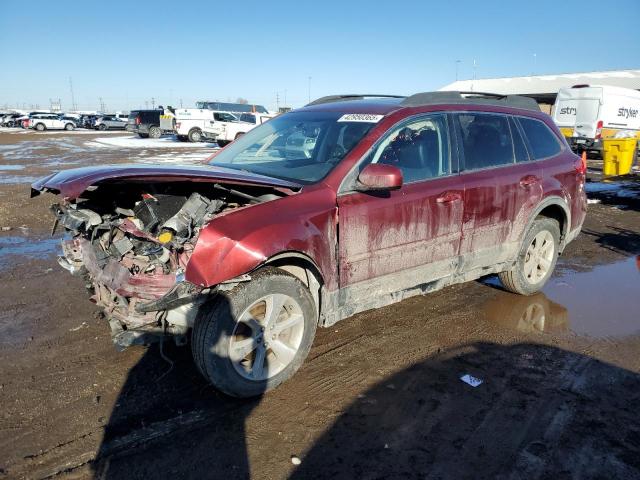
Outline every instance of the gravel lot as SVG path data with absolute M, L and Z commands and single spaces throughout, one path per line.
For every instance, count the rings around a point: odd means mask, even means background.
M 58 242 L 47 235 L 53 221 L 48 211 L 51 195 L 29 199 L 29 182 L 53 170 L 102 163 L 143 162 L 199 163 L 215 150 L 209 146 L 174 148 L 169 141 L 147 147 L 109 135 L 75 132 L 55 134 L 0 132 L 0 228 L 0 272 L 2 279 L 0 333 L 0 478 L 274 478 L 456 478 L 579 478 L 640 479 L 640 268 L 640 182 L 632 179 L 589 183 L 590 206 L 583 234 L 568 247 L 544 293 L 525 298 L 502 291 L 495 277 L 452 287 L 379 310 L 362 313 L 319 332 L 308 361 L 291 381 L 261 398 L 243 402 L 225 397 L 208 386 L 198 374 L 187 349 L 165 346 L 174 368 L 159 357 L 157 346 L 114 351 L 107 326 L 85 294 L 82 281 L 61 270 L 54 261 Z M 475 388 L 459 380 L 467 373 L 483 381 Z M 601 180 L 596 170 L 589 173 L 593 180 Z

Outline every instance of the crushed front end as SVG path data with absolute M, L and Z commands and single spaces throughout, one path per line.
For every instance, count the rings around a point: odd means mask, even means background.
M 103 202 L 89 200 L 52 205 L 57 224 L 64 227 L 72 236 L 62 242 L 63 255 L 57 259 L 60 265 L 73 274 L 83 276 L 91 293 L 91 300 L 101 307 L 110 324 L 114 341 L 120 347 L 154 341 L 158 335 L 171 334 L 179 341 L 188 331 L 203 293 L 202 288 L 184 281 L 184 271 L 202 226 L 228 205 L 221 199 L 210 199 L 194 191 L 187 197 L 180 194 L 153 194 L 139 191 L 139 199 L 120 197 L 120 205 L 108 211 L 114 200 Z

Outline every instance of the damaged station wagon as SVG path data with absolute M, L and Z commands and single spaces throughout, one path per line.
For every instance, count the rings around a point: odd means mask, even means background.
M 541 113 L 535 101 L 524 97 L 454 92 L 433 92 L 404 97 L 377 95 L 346 95 L 325 97 L 255 128 L 213 156 L 207 166 L 100 166 L 63 171 L 34 182 L 32 194 L 47 191 L 60 195 L 62 201 L 52 207 L 56 223 L 67 231 L 59 264 L 71 273 L 85 278 L 93 301 L 105 312 L 117 347 L 149 343 L 171 336 L 179 343 L 190 343 L 194 359 L 201 373 L 222 392 L 239 397 L 257 396 L 291 377 L 308 355 L 317 326 L 329 326 L 358 312 L 379 307 L 450 285 L 497 273 L 506 289 L 526 296 L 540 290 L 552 274 L 558 255 L 579 232 L 586 214 L 585 163 L 573 153 L 548 115 Z

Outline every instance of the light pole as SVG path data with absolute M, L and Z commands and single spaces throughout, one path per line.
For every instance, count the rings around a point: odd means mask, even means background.
M 458 81 L 458 75 L 459 65 L 461 62 L 461 60 L 456 60 L 455 63 L 455 80 Z

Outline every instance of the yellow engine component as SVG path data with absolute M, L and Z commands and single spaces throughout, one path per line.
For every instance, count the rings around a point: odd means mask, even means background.
M 157 239 L 163 244 L 165 244 L 171 241 L 174 237 L 172 232 L 167 230 L 165 230 L 158 235 Z

